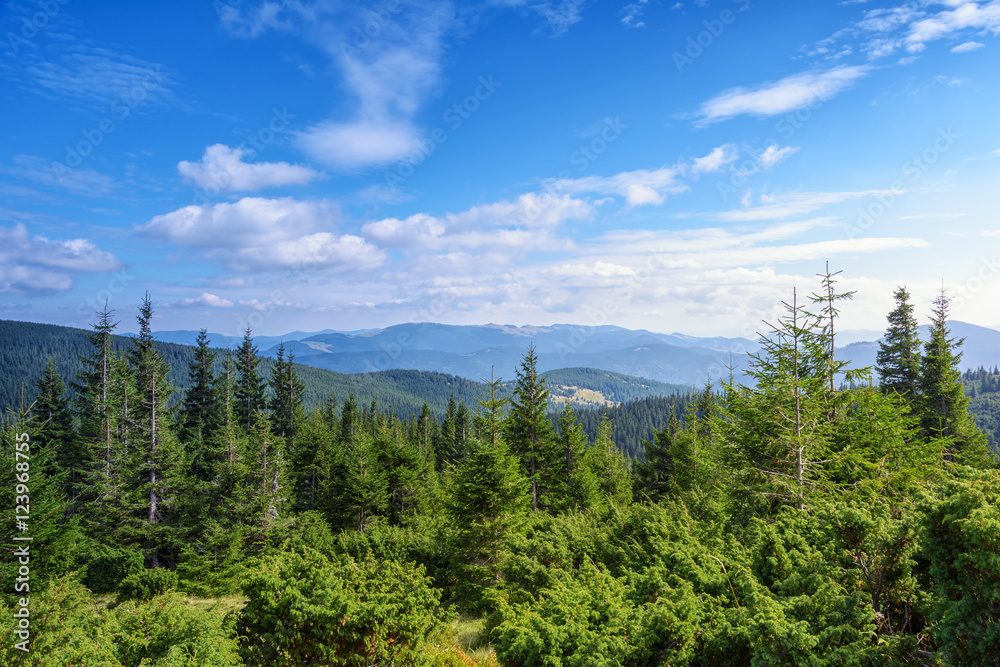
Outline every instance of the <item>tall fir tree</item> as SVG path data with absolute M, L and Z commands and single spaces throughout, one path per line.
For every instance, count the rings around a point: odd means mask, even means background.
M 289 353 L 286 362 L 285 355 L 285 349 L 283 343 L 279 343 L 278 350 L 278 356 L 269 381 L 272 397 L 270 402 L 271 418 L 272 427 L 275 434 L 284 438 L 291 444 L 296 428 L 296 421 L 302 417 L 302 405 L 305 388 L 303 384 L 299 379 L 294 366 L 294 353 Z
M 73 420 L 65 385 L 57 371 L 54 361 L 50 357 L 43 374 L 37 382 L 37 397 L 28 423 L 36 432 L 36 437 L 51 451 L 49 475 L 63 475 L 63 489 L 68 500 L 73 501 L 79 493 L 82 481 L 81 474 L 87 463 L 87 450 L 82 440 L 73 429 Z
M 135 391 L 127 370 L 127 364 L 117 355 L 113 342 L 114 331 L 119 323 L 106 306 L 97 313 L 97 320 L 87 338 L 91 346 L 91 355 L 79 358 L 83 366 L 72 386 L 75 392 L 74 408 L 78 419 L 81 444 L 86 450 L 85 460 L 76 477 L 77 505 L 81 511 L 85 529 L 91 536 L 104 535 L 121 520 L 121 495 L 128 431 L 128 400 Z
M 910 294 L 903 285 L 894 290 L 895 307 L 887 316 L 888 326 L 882 341 L 880 341 L 876 364 L 881 389 L 888 394 L 895 393 L 911 401 L 916 401 L 919 392 L 921 360 L 918 324 L 914 314 L 914 307 L 910 302 Z
M 929 338 L 925 344 L 920 367 L 920 415 L 922 428 L 929 437 L 943 439 L 945 443 L 945 456 L 948 461 L 956 459 L 974 465 L 988 465 L 990 461 L 985 437 L 973 422 L 968 412 L 969 398 L 965 395 L 958 366 L 963 354 L 958 350 L 965 340 L 951 337 L 947 322 L 951 300 L 942 286 L 934 302 Z
M 207 330 L 203 328 L 199 332 L 194 359 L 189 363 L 188 372 L 190 386 L 185 393 L 178 417 L 178 435 L 188 451 L 191 461 L 191 471 L 196 480 L 211 481 L 214 473 L 214 463 L 217 458 L 213 449 L 216 434 L 223 425 L 224 413 L 223 397 L 220 392 L 220 384 L 213 371 L 216 354 L 209 346 Z
M 130 410 L 130 419 L 136 426 L 128 451 L 128 475 L 124 484 L 135 534 L 144 540 L 150 563 L 153 568 L 160 567 L 160 557 L 170 548 L 171 534 L 175 526 L 171 512 L 176 509 L 182 455 L 179 445 L 171 431 L 168 404 L 175 389 L 168 379 L 169 367 L 156 345 L 152 332 L 152 301 L 147 291 L 137 315 L 139 331 L 128 354 L 128 360 L 135 383 L 137 400 Z
M 637 499 L 641 495 L 656 503 L 670 496 L 674 473 L 673 454 L 676 448 L 675 443 L 681 435 L 681 424 L 675 413 L 671 413 L 667 425 L 655 432 L 652 440 L 643 440 L 643 460 L 635 465 L 635 471 Z
M 628 462 L 614 441 L 613 432 L 613 425 L 606 413 L 602 417 L 593 446 L 587 451 L 586 464 L 596 478 L 599 496 L 603 504 L 622 508 L 631 502 L 633 493 L 632 484 L 632 476 Z
M 260 414 L 266 408 L 265 387 L 265 382 L 260 376 L 258 368 L 260 361 L 257 348 L 253 343 L 252 330 L 248 325 L 244 333 L 244 337 L 236 353 L 235 367 L 237 374 L 234 395 L 234 412 L 238 425 L 247 433 L 252 432 Z
M 553 466 L 553 474 L 551 480 L 554 510 L 585 510 L 596 504 L 599 484 L 592 468 L 587 465 L 587 439 L 579 422 L 571 403 L 567 402 L 558 419 L 558 435 L 555 442 L 559 453 L 558 465 Z
M 520 459 L 529 482 L 532 501 L 532 512 L 550 505 L 552 500 L 548 495 L 547 482 L 553 473 L 554 459 L 557 455 L 553 427 L 546 414 L 548 406 L 549 393 L 537 370 L 537 356 L 530 345 L 516 373 L 515 389 L 506 423 L 505 438 L 511 449 Z
M 824 318 L 805 312 L 794 291 L 791 303 L 784 302 L 785 313 L 771 329 L 770 334 L 760 336 L 761 351 L 752 355 L 748 373 L 750 385 L 724 383 L 727 414 L 721 425 L 723 446 L 728 447 L 727 458 L 733 483 L 733 498 L 751 514 L 765 511 L 768 507 L 787 503 L 805 509 L 809 494 L 820 486 L 823 478 L 821 467 L 838 405 L 846 398 L 830 390 L 831 378 L 842 369 L 842 364 L 830 362 L 830 342 Z

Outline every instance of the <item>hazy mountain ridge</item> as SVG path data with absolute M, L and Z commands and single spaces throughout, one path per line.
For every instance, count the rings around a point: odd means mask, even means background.
M 731 364 L 737 373 L 748 364 L 747 352 L 759 350 L 757 341 L 741 338 L 691 336 L 680 333 L 665 334 L 610 325 L 594 326 L 555 324 L 548 326 L 517 326 L 508 324 L 452 325 L 429 323 L 406 323 L 380 329 L 352 331 L 293 332 L 279 336 L 254 336 L 262 356 L 275 357 L 280 343 L 299 363 L 342 373 L 361 373 L 392 369 L 434 371 L 478 381 L 494 375 L 509 379 L 530 343 L 535 347 L 540 372 L 570 367 L 593 368 L 675 385 L 696 386 L 728 377 Z M 1000 331 L 953 320 L 950 325 L 955 338 L 966 338 L 961 365 L 963 370 L 1000 365 Z M 837 332 L 839 357 L 851 361 L 854 367 L 875 365 L 879 333 L 865 329 Z M 156 334 L 158 339 L 170 342 L 195 341 L 196 331 L 173 331 Z M 237 346 L 239 338 L 210 333 L 214 347 Z M 926 324 L 920 330 L 926 335 Z

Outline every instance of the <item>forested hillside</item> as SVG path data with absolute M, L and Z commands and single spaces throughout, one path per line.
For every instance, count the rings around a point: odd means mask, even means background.
M 996 452 L 1000 452 L 1000 369 L 994 367 L 991 371 L 981 367 L 978 370 L 963 372 L 962 381 L 966 395 L 970 398 L 969 410 L 974 416 L 975 423 L 987 437 L 991 449 Z
M 850 371 L 837 355 L 833 330 L 841 299 L 829 274 L 811 302 L 789 299 L 786 312 L 749 360 L 750 381 L 582 414 L 568 405 L 551 421 L 550 394 L 531 347 L 512 371 L 512 391 L 490 381 L 475 406 L 449 400 L 439 422 L 428 409 L 410 418 L 352 400 L 306 407 L 300 369 L 281 351 L 267 375 L 249 332 L 217 373 L 218 354 L 203 335 L 185 368 L 187 387 L 171 411 L 173 373 L 150 328 L 152 309 L 148 297 L 138 315 L 139 334 L 117 350 L 112 319 L 102 315 L 89 335 L 71 393 L 53 364 L 37 378 L 37 404 L 3 429 L 0 469 L 4 579 L 25 584 L 0 596 L 0 630 L 19 641 L 0 644 L 0 663 L 7 665 L 434 665 L 997 665 L 1000 617 L 1000 470 L 972 420 L 958 369 L 960 346 L 947 329 L 948 298 L 939 295 L 928 341 L 919 341 L 908 293 L 899 290 L 875 369 Z M 619 452 L 608 415 L 618 409 L 655 429 L 637 462 Z M 29 536 L 30 568 L 13 550 Z M 977 399 L 990 383 L 977 377 Z

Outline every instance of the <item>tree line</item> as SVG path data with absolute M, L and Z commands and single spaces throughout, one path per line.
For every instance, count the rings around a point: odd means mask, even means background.
M 748 376 L 723 381 L 670 408 L 635 462 L 616 447 L 610 419 L 601 416 L 592 439 L 570 405 L 551 421 L 547 388 L 531 348 L 515 371 L 513 393 L 503 394 L 500 378 L 491 378 L 475 410 L 452 400 L 440 424 L 428 409 L 407 419 L 351 399 L 305 408 L 295 364 L 282 350 L 266 380 L 249 331 L 218 372 L 204 330 L 188 370 L 190 385 L 175 411 L 165 362 L 153 343 L 149 297 L 138 311 L 139 334 L 124 357 L 107 345 L 116 323 L 109 312 L 100 313 L 70 399 L 53 367 L 39 380 L 37 403 L 4 432 L 3 496 L 13 490 L 13 441 L 23 429 L 33 441 L 32 585 L 50 623 L 37 631 L 48 650 L 32 658 L 0 647 L 8 664 L 198 664 L 199 651 L 219 665 L 392 664 L 626 665 L 997 664 L 1000 578 L 994 565 L 1000 554 L 1000 484 L 995 459 L 971 418 L 957 367 L 961 343 L 947 331 L 948 298 L 943 289 L 933 304 L 930 339 L 920 344 L 909 294 L 899 287 L 875 369 L 851 369 L 834 354 L 838 309 L 854 294 L 839 292 L 829 271 L 805 300 L 796 290 L 750 360 Z M 459 614 L 484 618 L 480 639 L 492 652 L 477 656 L 447 635 Z M 234 608 L 190 609 L 181 596 L 241 596 Z M 14 629 L 13 602 L 3 600 L 0 627 Z M 107 608 L 95 606 L 94 594 L 118 596 Z M 59 644 L 76 632 L 97 640 Z M 9 556 L 0 565 L 12 581 L 15 566 Z M 12 521 L 4 523 L 4 544 L 11 544 Z

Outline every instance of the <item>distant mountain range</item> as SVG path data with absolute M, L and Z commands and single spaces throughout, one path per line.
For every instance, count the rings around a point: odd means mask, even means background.
M 597 369 L 646 378 L 674 385 L 695 386 L 727 375 L 731 359 L 738 369 L 745 362 L 746 352 L 758 349 L 757 343 L 748 339 L 719 337 L 703 338 L 677 334 L 663 334 L 612 326 L 586 326 L 559 324 L 544 327 L 489 324 L 478 326 L 410 323 L 377 330 L 355 332 L 322 331 L 310 334 L 295 332 L 283 336 L 255 337 L 254 341 L 263 356 L 275 357 L 279 343 L 301 364 L 347 373 L 360 373 L 391 369 L 430 370 L 475 380 L 488 379 L 493 371 L 498 377 L 511 378 L 529 345 L 534 345 L 540 372 L 577 367 Z M 156 334 L 158 340 L 194 345 L 196 331 L 172 331 Z M 242 339 L 210 333 L 211 345 L 236 347 Z
M 474 380 L 488 379 L 492 373 L 510 379 L 529 345 L 534 345 L 540 372 L 566 368 L 589 368 L 648 378 L 673 385 L 700 386 L 707 381 L 728 377 L 730 364 L 738 372 L 747 365 L 747 353 L 759 350 L 758 342 L 744 338 L 698 337 L 676 333 L 664 334 L 612 326 L 586 326 L 562 324 L 547 326 L 518 326 L 491 324 L 476 326 L 413 323 L 392 326 L 384 329 L 343 332 L 328 330 L 314 333 L 294 332 L 282 336 L 254 337 L 261 355 L 275 357 L 280 343 L 299 363 L 342 373 L 359 373 L 395 369 L 434 371 Z M 949 322 L 954 337 L 964 338 L 962 370 L 1000 365 L 1000 331 L 957 321 Z M 880 331 L 846 331 L 838 333 L 840 358 L 850 360 L 854 367 L 875 365 Z M 197 331 L 173 331 L 155 334 L 159 340 L 194 345 Z M 238 337 L 209 334 L 213 347 L 236 347 L 242 340 Z M 920 328 L 926 336 L 927 325 Z

